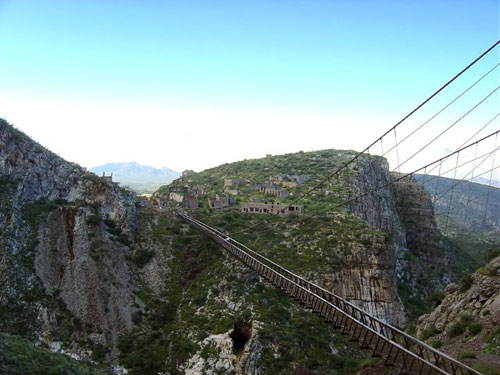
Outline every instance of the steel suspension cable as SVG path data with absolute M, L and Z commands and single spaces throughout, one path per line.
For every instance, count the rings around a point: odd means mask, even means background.
M 490 174 L 489 184 L 490 190 L 489 188 L 485 207 L 485 212 L 483 222 L 482 224 L 484 225 L 485 220 L 486 222 L 487 210 L 488 204 L 490 195 L 492 178 L 492 171 Z M 496 153 L 493 154 L 492 163 L 492 168 L 494 165 Z M 495 146 L 497 145 L 498 139 L 498 134 L 497 137 L 495 139 Z
M 416 152 L 409 157 L 403 162 L 393 169 L 392 171 L 399 170 L 401 166 L 405 164 L 419 154 L 430 145 L 433 143 L 452 128 L 471 113 L 476 109 L 482 104 L 496 92 L 500 89 L 500 85 L 493 90 L 485 97 L 481 100 L 458 119 L 449 126 L 430 141 L 427 143 Z
M 466 141 L 455 150 L 457 150 L 461 148 L 469 142 L 482 131 L 488 126 L 495 120 L 500 116 L 500 112 L 499 112 L 492 118 L 475 133 Z M 437 167 L 438 166 L 434 166 L 428 173 L 429 174 L 433 172 Z M 446 173 L 449 171 L 445 172 Z
M 500 66 L 500 63 L 498 63 L 481 77 L 477 80 L 445 106 L 443 107 L 437 112 L 409 134 L 403 138 L 400 142 L 392 147 L 384 153 L 383 151 L 381 156 L 384 156 L 394 149 L 394 148 L 402 143 L 412 136 L 426 125 L 443 112 L 448 108 L 469 91 L 474 87 L 487 76 L 498 67 Z M 463 143 L 466 144 L 470 139 Z
M 452 189 L 452 190 L 449 203 L 448 204 L 448 208 L 446 221 L 445 228 L 444 232 L 446 232 L 448 228 L 448 223 L 451 206 L 455 189 L 455 184 Z M 456 176 L 457 172 L 460 153 L 457 153 L 456 166 L 455 164 L 454 174 L 454 178 L 452 179 L 456 180 Z
M 482 161 L 470 171 L 461 179 L 459 180 L 451 187 L 439 193 L 434 197 L 434 201 L 438 201 L 440 198 L 442 196 L 459 184 L 465 182 L 465 179 L 478 168 L 495 153 L 500 149 L 500 146 L 496 146 L 493 150 L 486 154 L 486 155 Z M 447 173 L 453 169 L 450 170 L 446 172 Z

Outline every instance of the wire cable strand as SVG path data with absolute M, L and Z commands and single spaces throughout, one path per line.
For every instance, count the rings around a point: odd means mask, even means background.
M 500 66 L 500 61 L 486 73 L 472 84 L 466 89 L 451 101 L 423 123 L 400 141 L 395 145 L 385 152 L 386 153 L 382 152 L 382 156 L 384 156 L 412 136 L 426 125 L 443 112 L 448 108 L 469 91 L 474 87 L 481 81 L 498 67 Z M 464 142 L 465 145 L 468 141 Z
M 500 85 L 499 85 L 473 107 L 470 109 L 458 119 L 449 126 L 421 148 L 396 167 L 392 171 L 399 170 L 401 166 L 405 164 L 419 154 L 430 145 L 433 143 L 452 128 L 476 109 L 495 93 L 497 91 L 500 89 Z
M 492 118 L 475 133 L 470 137 L 463 143 L 457 148 L 457 150 L 461 148 L 469 142 L 475 137 L 488 126 L 495 120 L 500 116 L 500 112 L 499 112 Z M 434 166 L 433 168 L 429 170 L 428 174 L 430 174 L 439 166 Z M 438 173 L 441 174 L 441 172 Z M 445 172 L 446 173 L 449 171 Z

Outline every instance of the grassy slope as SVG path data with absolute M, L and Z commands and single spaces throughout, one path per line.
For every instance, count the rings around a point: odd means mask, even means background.
M 280 199 L 273 196 L 259 193 L 248 186 L 241 186 L 237 188 L 242 194 L 236 197 L 236 202 L 247 202 L 251 199 L 262 199 L 278 201 L 285 203 L 290 203 L 296 198 L 355 155 L 353 151 L 324 150 L 312 152 L 288 154 L 258 159 L 246 160 L 234 163 L 224 164 L 218 167 L 206 170 L 188 177 L 175 180 L 170 186 L 179 187 L 187 183 L 190 186 L 205 184 L 209 185 L 206 197 L 213 196 L 217 193 L 223 193 L 224 178 L 235 178 L 242 179 L 246 184 L 261 183 L 267 182 L 271 176 L 279 174 L 309 175 L 312 179 L 303 185 L 296 188 L 283 188 L 291 194 L 285 199 Z M 316 209 L 323 208 L 328 204 L 334 204 L 339 202 L 340 197 L 350 190 L 349 184 L 345 182 L 354 174 L 356 170 L 347 170 L 342 172 L 340 178 L 333 178 L 321 188 L 301 202 L 311 212 Z M 165 186 L 157 190 L 156 195 L 166 197 L 169 188 Z M 368 157 L 361 158 L 366 161 Z
M 52 375 L 64 375 L 68 374 L 77 375 L 99 375 L 110 374 L 107 370 L 91 364 L 87 362 L 77 361 L 64 355 L 50 352 L 48 349 L 34 346 L 31 342 L 18 336 L 0 333 L 0 373 L 4 375 L 37 375 L 41 374 Z

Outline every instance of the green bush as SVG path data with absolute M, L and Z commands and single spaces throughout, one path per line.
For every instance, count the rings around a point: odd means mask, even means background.
M 456 323 L 452 324 L 448 330 L 448 335 L 453 338 L 454 337 L 458 336 L 463 333 L 464 333 L 466 329 L 466 325 L 461 322 L 454 322 Z
M 443 344 L 441 340 L 436 340 L 431 343 L 431 346 L 436 349 L 440 348 Z
M 111 234 L 116 236 L 120 236 L 120 235 L 122 232 L 123 231 L 119 228 L 106 228 L 106 231 Z
M 461 359 L 469 359 L 476 358 L 475 354 L 471 352 L 466 351 L 466 352 L 461 353 L 460 358 Z
M 93 214 L 92 214 L 86 217 L 86 223 L 91 225 L 95 225 L 99 224 L 102 220 L 102 219 L 99 215 Z
M 470 333 L 474 335 L 478 334 L 482 329 L 482 325 L 479 323 L 471 323 L 467 328 Z
M 154 250 L 149 250 L 139 249 L 135 251 L 135 253 L 131 256 L 127 256 L 127 259 L 133 262 L 140 268 L 144 267 L 154 255 Z
M 489 250 L 486 254 L 486 259 L 488 263 L 495 258 L 499 256 L 500 256 L 500 248 L 496 249 Z
M 426 340 L 431 337 L 435 335 L 436 335 L 437 331 L 435 327 L 433 325 L 427 328 L 422 332 L 421 337 L 422 340 Z
M 460 281 L 460 290 L 462 293 L 466 291 L 472 286 L 473 280 L 471 274 L 464 272 Z
M 47 349 L 40 347 L 35 347 L 34 344 L 18 336 L 11 335 L 0 333 L 0 374 L 25 375 L 51 374 L 56 375 L 64 375 L 68 374 L 75 375 L 103 375 L 109 373 L 85 361 L 77 361 L 65 355 L 51 352 Z M 96 350 L 100 350 L 104 351 L 104 347 Z
M 484 364 L 480 363 L 475 363 L 471 365 L 473 366 L 471 367 L 477 370 L 484 375 L 500 375 L 500 370 L 494 368 Z
M 106 347 L 102 344 L 98 343 L 94 347 L 92 351 L 92 355 L 91 356 L 92 360 L 97 361 L 104 361 L 106 357 L 106 356 L 110 351 L 110 349 Z
M 118 241 L 123 244 L 130 247 L 131 243 L 130 239 L 128 235 L 124 233 L 120 233 L 118 236 Z
M 141 323 L 143 319 L 142 313 L 141 311 L 137 311 L 132 314 L 132 322 L 137 325 Z
M 54 204 L 61 205 L 68 205 L 68 201 L 64 199 L 58 198 L 52 201 Z
M 433 291 L 433 292 L 429 294 L 426 298 L 426 300 L 427 304 L 433 308 L 434 308 L 440 305 L 444 297 L 444 295 L 442 292 L 438 291 Z
M 473 319 L 471 314 L 467 312 L 460 314 L 459 317 L 460 322 L 461 322 L 467 326 L 469 324 L 473 322 Z
M 106 225 L 110 228 L 115 228 L 116 226 L 116 224 L 114 220 L 107 218 L 103 220 Z

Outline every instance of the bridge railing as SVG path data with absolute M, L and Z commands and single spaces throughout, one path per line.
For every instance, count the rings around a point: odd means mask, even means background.
M 214 228 L 209 226 L 198 220 L 178 212 L 179 217 L 212 239 L 245 263 L 266 277 L 278 287 L 284 290 L 293 297 L 311 306 L 314 311 L 318 312 L 343 330 L 361 341 L 362 345 L 372 347 L 374 352 L 386 358 L 386 362 L 398 363 L 408 370 L 419 373 L 454 374 L 472 374 L 481 375 L 477 371 L 435 349 L 415 338 L 362 310 L 348 301 L 306 280 L 282 267 Z

